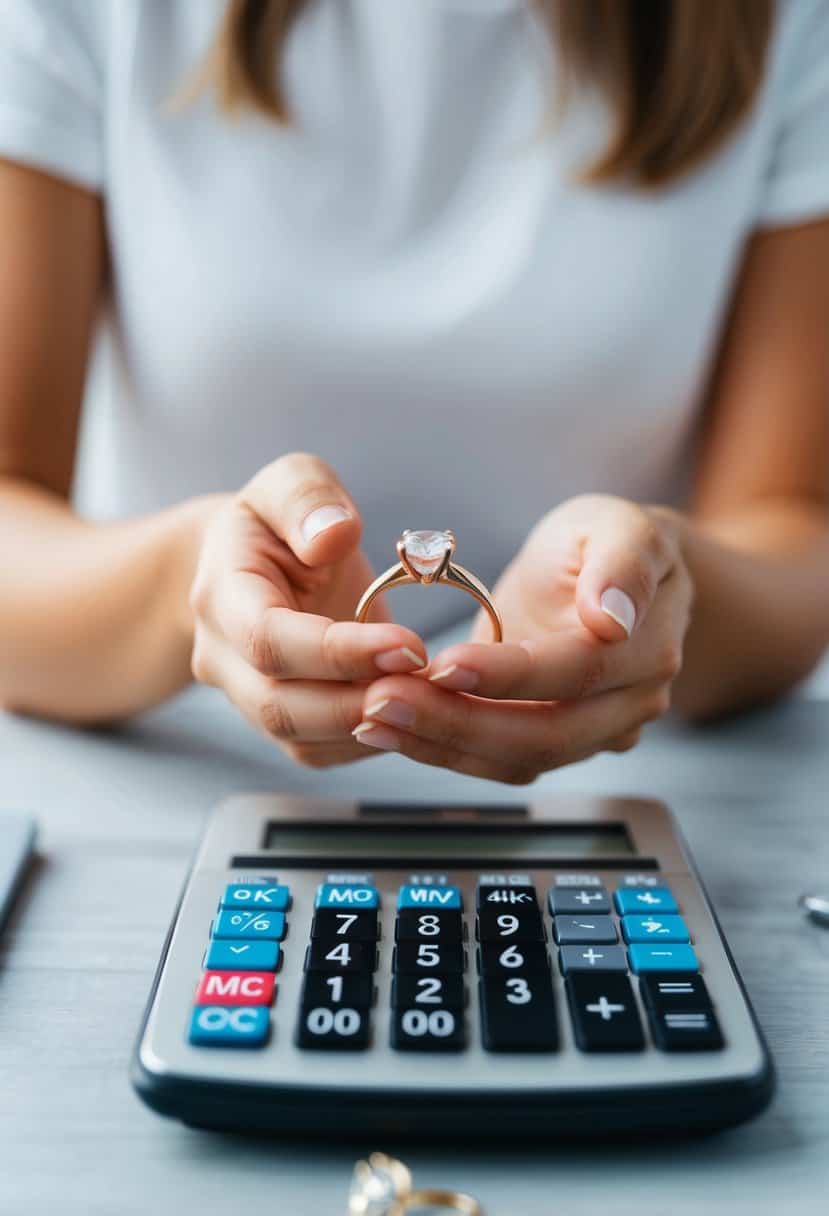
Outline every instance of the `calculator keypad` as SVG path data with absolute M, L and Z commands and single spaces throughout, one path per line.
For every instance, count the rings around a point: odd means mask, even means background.
M 320 883 L 303 960 L 303 979 L 294 1041 L 303 1049 L 361 1050 L 370 1047 L 381 936 L 394 936 L 382 957 L 391 960 L 390 988 L 381 986 L 390 1003 L 390 1046 L 399 1051 L 458 1052 L 468 1045 L 467 943 L 472 947 L 483 1049 L 490 1052 L 556 1052 L 560 1046 L 555 971 L 560 971 L 576 1049 L 589 1053 L 641 1051 L 649 1040 L 661 1052 L 708 1051 L 724 1047 L 723 1034 L 691 940 L 691 929 L 669 887 L 655 883 L 636 887 L 627 877 L 612 894 L 592 875 L 567 876 L 553 882 L 542 905 L 532 884 L 485 878 L 477 887 L 474 918 L 465 920 L 461 888 L 445 883 L 400 886 L 394 920 L 381 935 L 379 890 L 368 883 Z M 187 1030 L 188 1041 L 195 1046 L 262 1047 L 268 1042 L 291 900 L 288 886 L 267 880 L 228 884 L 220 897 Z

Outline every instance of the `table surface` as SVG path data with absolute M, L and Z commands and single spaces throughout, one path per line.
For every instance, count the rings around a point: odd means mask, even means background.
M 329 772 L 300 770 L 242 724 L 214 692 L 192 690 L 155 713 L 117 732 L 80 732 L 52 724 L 0 716 L 1 809 L 31 810 L 39 817 L 39 857 L 0 946 L 0 1070 L 5 1118 L 0 1147 L 0 1212 L 89 1216 L 238 1212 L 304 1216 L 340 1216 L 354 1158 L 376 1147 L 401 1152 L 421 1185 L 458 1186 L 476 1193 L 489 1216 L 547 1216 L 550 1212 L 636 1214 L 818 1212 L 829 1188 L 829 934 L 800 917 L 795 900 L 803 888 L 829 888 L 829 704 L 801 700 L 701 731 L 658 724 L 633 753 L 603 756 L 540 779 L 531 793 L 584 791 L 661 796 L 675 808 L 718 911 L 776 1060 L 780 1086 L 771 1107 L 752 1123 L 715 1136 L 680 1143 L 594 1144 L 527 1149 L 280 1142 L 195 1131 L 149 1112 L 129 1088 L 128 1064 L 148 989 L 180 886 L 211 805 L 231 791 L 278 789 L 337 796 L 504 800 L 505 788 L 417 766 L 393 754 Z M 505 791 L 519 801 L 525 790 Z

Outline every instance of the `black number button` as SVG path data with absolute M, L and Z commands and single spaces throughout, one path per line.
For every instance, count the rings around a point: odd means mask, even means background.
M 456 943 L 429 942 L 422 941 L 399 941 L 394 952 L 393 969 L 397 974 L 418 975 L 430 974 L 459 975 L 464 971 L 464 954 L 463 945 Z
M 426 942 L 437 941 L 444 943 L 460 943 L 463 939 L 463 922 L 461 912 L 456 910 L 426 911 L 406 907 L 398 912 L 395 930 L 397 941 L 413 940 Z
M 393 1008 L 421 1007 L 427 1009 L 439 1007 L 461 1010 L 465 1003 L 465 990 L 462 975 L 430 975 L 426 976 L 398 975 L 393 978 L 391 1002 Z
M 304 978 L 301 1001 L 303 1005 L 311 1007 L 324 1004 L 333 1006 L 340 1005 L 367 1009 L 372 1005 L 374 994 L 374 987 L 372 975 L 365 973 L 339 974 L 326 974 L 319 972 L 308 972 Z
M 502 976 L 521 973 L 549 973 L 549 960 L 545 944 L 539 941 L 510 943 L 502 942 L 482 942 L 479 948 L 479 970 L 483 976 Z
M 521 908 L 538 908 L 538 902 L 535 887 L 531 885 L 483 886 L 479 885 L 477 889 L 477 908 L 479 912 L 484 908 L 493 907 L 503 910 Z
M 480 941 L 523 941 L 544 939 L 544 931 L 540 913 L 537 908 L 525 908 L 505 909 L 495 906 L 485 907 L 478 912 L 477 934 Z
M 458 1009 L 415 1006 L 395 1009 L 392 1013 L 391 1036 L 391 1046 L 398 1050 L 421 1051 L 460 1051 L 467 1045 L 463 1015 Z
M 569 975 L 565 982 L 576 1042 L 581 1051 L 626 1051 L 641 1050 L 644 1046 L 644 1037 L 632 987 L 627 976 L 616 973 L 592 974 L 576 972 Z
M 341 911 L 331 908 L 321 908 L 316 911 L 312 923 L 311 936 L 313 940 L 324 939 L 369 942 L 375 941 L 379 938 L 377 909 L 365 909 L 357 911 Z
M 376 949 L 373 943 L 363 943 L 328 939 L 312 941 L 306 952 L 304 969 L 311 972 L 338 973 L 349 973 L 372 972 L 376 964 Z
M 554 1005 L 552 983 L 549 975 L 534 975 L 488 978 L 481 979 L 479 986 L 481 1009 L 483 1047 L 489 1051 L 555 1051 L 558 1046 L 558 1031 Z
M 367 1009 L 338 1004 L 337 1005 L 307 1003 L 301 1004 L 296 1036 L 297 1045 L 303 1048 L 359 1050 L 367 1048 L 369 1044 L 369 1014 Z

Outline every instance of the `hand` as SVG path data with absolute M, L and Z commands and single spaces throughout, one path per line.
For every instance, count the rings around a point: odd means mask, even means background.
M 581 760 L 600 750 L 625 751 L 637 743 L 642 726 L 669 710 L 671 684 L 681 668 L 683 642 L 689 621 L 693 587 L 681 553 L 679 518 L 670 512 L 604 496 L 583 496 L 568 501 L 541 519 L 493 592 L 504 619 L 505 643 L 485 644 L 489 621 L 479 612 L 470 642 L 452 646 L 435 657 L 426 673 L 380 679 L 365 691 L 364 719 L 355 736 L 366 745 L 399 751 L 418 761 L 517 785 L 531 782 L 542 772 Z
M 284 456 L 262 470 L 238 495 L 222 503 L 206 527 L 190 598 L 194 622 L 192 670 L 196 680 L 221 688 L 249 721 L 272 737 L 297 761 L 316 767 L 362 759 L 368 754 L 350 734 L 361 718 L 365 684 L 383 672 L 409 672 L 426 666 L 425 647 L 416 633 L 390 622 L 381 603 L 372 606 L 371 622 L 357 623 L 352 619 L 358 599 L 374 575 L 359 546 L 361 524 L 358 510 L 330 467 L 312 455 L 299 453 Z

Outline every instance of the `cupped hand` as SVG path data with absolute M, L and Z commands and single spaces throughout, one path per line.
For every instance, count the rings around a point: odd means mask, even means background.
M 604 750 L 623 751 L 635 745 L 643 726 L 669 709 L 671 686 L 680 669 L 693 595 L 692 583 L 682 555 L 680 519 L 671 512 L 607 496 L 589 495 L 569 500 L 540 520 L 495 587 L 494 597 L 504 619 L 505 642 L 487 645 L 489 621 L 479 612 L 469 642 L 454 645 L 435 656 L 425 673 L 377 679 L 364 693 L 364 714 L 355 736 L 364 745 L 401 752 L 420 762 L 514 784 L 527 784 L 540 774 Z
M 192 669 L 196 680 L 221 688 L 252 724 L 272 737 L 298 762 L 316 767 L 352 761 L 368 755 L 351 734 L 362 715 L 365 684 L 384 672 L 411 672 L 426 665 L 425 647 L 416 633 L 390 621 L 381 600 L 374 602 L 370 622 L 355 623 L 354 608 L 373 575 L 360 546 L 361 523 L 357 507 L 328 464 L 311 454 L 295 453 L 280 458 L 259 472 L 242 491 L 219 506 L 206 528 L 190 597 L 194 626 Z

